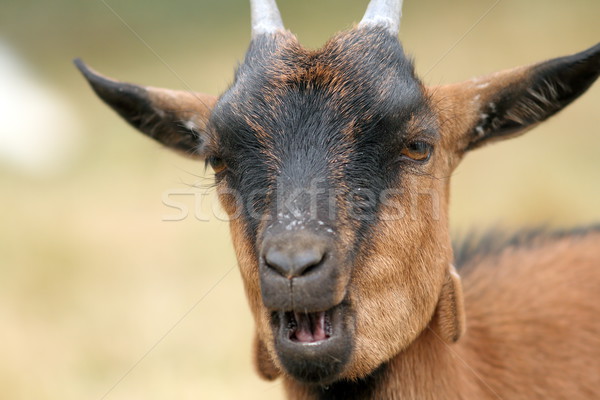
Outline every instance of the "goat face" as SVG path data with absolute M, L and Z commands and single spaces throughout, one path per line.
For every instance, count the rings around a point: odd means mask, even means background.
M 255 39 L 231 89 L 222 96 L 210 119 L 213 142 L 207 144 L 207 155 L 218 170 L 217 181 L 229 213 L 240 216 L 232 222 L 233 235 L 247 291 L 256 314 L 260 339 L 289 374 L 306 381 L 324 381 L 343 373 L 358 377 L 413 340 L 431 318 L 450 257 L 440 204 L 445 196 L 444 181 L 434 177 L 448 172 L 436 152 L 441 138 L 422 85 L 415 77 L 398 41 L 381 29 L 359 29 L 337 36 L 316 53 L 302 49 L 291 35 L 280 37 L 274 52 L 271 37 Z M 386 318 L 393 309 L 394 319 Z M 227 198 L 236 195 L 237 201 Z
M 458 339 L 463 327 L 460 282 L 450 266 L 452 255 L 447 225 L 448 177 L 466 152 L 485 143 L 516 135 L 560 110 L 587 89 L 600 73 L 600 45 L 582 53 L 454 85 L 426 89 L 417 79 L 387 18 L 382 25 L 367 23 L 334 37 L 319 51 L 304 50 L 290 33 L 280 29 L 256 35 L 230 89 L 218 99 L 207 95 L 131 85 L 104 78 L 77 61 L 80 68 L 98 95 L 136 128 L 168 146 L 208 162 L 215 169 L 219 199 L 231 218 L 230 224 L 238 261 L 257 328 L 256 357 L 260 372 L 270 379 L 282 373 L 301 381 L 324 384 L 340 379 L 354 379 L 364 377 L 408 346 L 428 327 L 449 343 Z

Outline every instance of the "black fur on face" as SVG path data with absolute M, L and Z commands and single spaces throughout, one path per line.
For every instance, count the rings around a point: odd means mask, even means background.
M 345 230 L 351 233 L 352 251 L 368 236 L 369 229 L 376 221 L 381 191 L 398 186 L 403 171 L 416 165 L 407 165 L 399 153 L 408 143 L 417 139 L 434 143 L 437 135 L 422 88 L 398 40 L 383 29 L 372 28 L 354 30 L 339 34 L 318 51 L 304 50 L 292 35 L 271 36 L 263 35 L 254 39 L 230 89 L 221 98 L 211 119 L 214 142 L 209 148 L 209 156 L 223 161 L 227 167 L 216 179 L 239 195 L 248 235 L 256 242 L 260 237 L 261 219 L 268 218 L 264 226 L 275 224 L 284 217 L 295 218 L 308 214 L 334 231 Z M 310 196 L 296 195 L 301 192 L 314 194 L 312 211 Z M 286 201 L 285 196 L 295 196 L 297 201 Z
M 242 219 L 247 242 L 251 244 L 258 265 L 262 302 L 271 314 L 271 324 L 275 338 L 274 348 L 285 370 L 301 381 L 317 383 L 330 382 L 343 373 L 354 349 L 354 322 L 351 308 L 339 308 L 346 298 L 354 266 L 367 251 L 383 200 L 381 194 L 388 189 L 402 189 L 402 177 L 408 173 L 422 173 L 428 160 L 408 160 L 402 152 L 416 142 L 435 145 L 438 135 L 422 86 L 414 74 L 412 63 L 407 59 L 398 40 L 383 29 L 354 29 L 334 37 L 319 51 L 304 50 L 291 34 L 260 36 L 254 39 L 232 86 L 219 100 L 210 120 L 211 141 L 207 144 L 208 160 L 218 165 L 217 181 L 219 186 L 235 193 L 239 202 L 236 212 Z M 303 273 L 293 276 L 270 264 L 269 257 L 274 248 L 289 260 L 299 260 L 318 249 L 324 252 Z M 312 330 L 316 340 L 323 340 L 318 347 L 307 345 L 297 337 L 309 338 Z M 320 315 L 326 321 L 320 330 L 315 328 Z M 306 322 L 301 333 L 297 317 Z M 326 363 L 335 358 L 338 363 Z

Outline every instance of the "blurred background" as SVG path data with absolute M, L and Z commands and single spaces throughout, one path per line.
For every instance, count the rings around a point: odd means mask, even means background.
M 125 0 L 0 0 L 0 319 L 0 397 L 4 399 L 280 399 L 281 383 L 261 381 L 251 368 L 252 323 L 232 251 L 227 224 L 211 216 L 213 194 L 202 196 L 201 210 L 194 214 L 194 184 L 207 185 L 211 177 L 201 163 L 186 161 L 133 131 L 95 97 L 70 61 L 78 56 L 103 73 L 125 81 L 218 94 L 226 89 L 249 41 L 249 7 L 246 0 Z M 524 226 L 568 227 L 600 221 L 600 84 L 560 115 L 521 138 L 471 153 L 453 177 L 452 228 L 456 234 L 493 227 L 512 229 Z M 596 0 L 549 1 L 545 0 L 423 0 L 405 2 L 401 35 L 406 51 L 416 57 L 416 67 L 428 84 L 446 83 L 582 50 L 600 41 L 600 3 Z M 361 19 L 368 0 L 278 0 L 286 25 L 309 47 L 319 47 L 329 36 Z M 165 195 L 189 208 L 191 215 L 183 221 L 170 221 L 178 211 L 164 204 Z

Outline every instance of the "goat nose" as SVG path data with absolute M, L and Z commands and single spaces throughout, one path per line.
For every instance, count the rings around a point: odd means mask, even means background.
M 308 229 L 298 231 L 286 232 L 277 231 L 273 229 L 266 234 L 263 240 L 259 258 L 259 266 L 260 288 L 263 304 L 268 310 L 289 311 L 319 312 L 329 309 L 338 304 L 343 300 L 349 275 L 343 265 L 339 265 L 338 261 L 340 257 L 332 237 L 326 236 Z
M 277 246 L 273 246 L 267 250 L 264 258 L 266 266 L 286 278 L 290 279 L 303 276 L 309 273 L 320 266 L 323 262 L 325 257 L 325 250 L 322 246 L 314 245 L 303 248 L 295 248 L 295 246 L 287 246 L 281 247 Z

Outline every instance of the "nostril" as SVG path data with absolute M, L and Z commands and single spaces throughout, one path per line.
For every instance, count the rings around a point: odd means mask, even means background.
M 310 249 L 312 250 L 300 252 L 295 259 L 295 263 L 297 267 L 295 276 L 300 276 L 305 275 L 319 267 L 321 265 L 325 255 L 324 253 L 318 249 Z
M 268 251 L 264 257 L 265 265 L 270 268 L 276 271 L 282 275 L 286 275 L 286 266 L 289 262 L 288 257 L 286 257 L 284 253 L 280 251 L 275 250 L 273 251 Z
M 302 276 L 307 275 L 316 270 L 321 266 L 324 257 L 323 257 L 318 261 L 311 264 L 306 264 L 304 268 L 300 271 L 299 272 L 297 276 Z
M 315 247 L 313 248 L 298 250 L 287 250 L 273 249 L 266 252 L 264 259 L 266 266 L 274 270 L 279 274 L 289 279 L 305 275 L 313 271 L 323 264 L 325 253 L 322 249 Z

